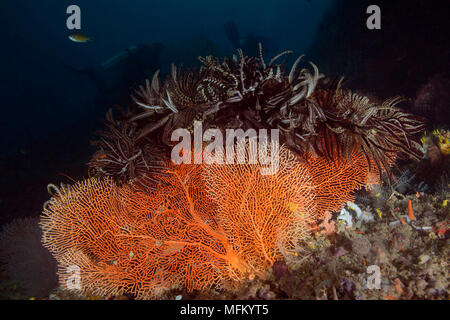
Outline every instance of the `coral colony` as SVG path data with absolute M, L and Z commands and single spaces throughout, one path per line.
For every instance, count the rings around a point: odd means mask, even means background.
M 301 56 L 289 67 L 279 61 L 291 52 L 283 52 L 266 62 L 259 46 L 259 57 L 248 57 L 240 50 L 232 58 L 220 60 L 211 56 L 199 58 L 203 66 L 198 70 L 182 70 L 173 66 L 169 77 L 161 84 L 158 72 L 134 93 L 131 105 L 114 118 L 111 109 L 106 116 L 107 128 L 96 143 L 98 150 L 88 164 L 91 178 L 71 185 L 49 186 L 53 197 L 45 203 L 40 223 L 43 230 L 42 241 L 58 262 L 59 282 L 65 287 L 71 274 L 67 271 L 74 266 L 81 272 L 80 288 L 85 294 L 106 295 L 130 294 L 138 298 L 159 298 L 170 289 L 203 290 L 214 288 L 234 291 L 249 279 L 264 278 L 275 262 L 284 259 L 288 262 L 300 252 L 302 244 L 317 224 L 330 219 L 330 212 L 340 210 L 345 203 L 354 200 L 352 191 L 377 183 L 383 173 L 388 177 L 396 159 L 403 156 L 419 159 L 422 155 L 420 142 L 413 136 L 423 129 L 422 120 L 396 107 L 403 99 L 396 97 L 379 104 L 344 88 L 342 79 L 327 80 L 311 62 L 312 69 L 299 69 Z M 236 154 L 228 155 L 232 161 L 240 156 L 247 160 L 241 163 L 230 161 L 172 163 L 171 156 L 175 144 L 171 136 L 176 129 L 186 130 L 176 138 L 191 139 L 183 133 L 193 133 L 197 122 L 202 124 L 202 131 L 215 129 L 215 138 L 229 130 L 279 130 L 279 147 L 273 139 L 265 145 L 272 155 L 277 152 L 277 170 L 268 175 L 261 174 L 262 160 L 250 161 L 251 144 L 246 142 Z M 189 145 L 174 152 L 182 157 L 191 157 Z

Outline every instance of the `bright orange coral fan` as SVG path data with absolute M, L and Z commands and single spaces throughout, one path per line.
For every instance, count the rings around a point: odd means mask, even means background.
M 160 271 L 164 271 L 164 277 L 170 283 L 184 287 L 189 290 L 206 288 L 213 285 L 218 286 L 232 286 L 234 282 L 238 282 L 251 272 L 245 260 L 235 248 L 234 244 L 230 242 L 228 236 L 215 216 L 217 209 L 216 205 L 206 194 L 201 175 L 202 165 L 169 165 L 168 176 L 161 177 L 162 187 L 157 191 L 140 191 L 136 194 L 129 189 L 123 195 L 130 215 L 136 217 L 141 233 L 151 236 L 156 242 L 157 249 L 154 259 L 161 259 Z
M 47 247 L 57 260 L 59 268 L 58 273 L 60 282 L 65 288 L 74 268 L 80 269 L 81 289 L 86 292 L 101 295 L 146 292 L 144 286 L 148 279 L 152 279 L 151 269 L 142 268 L 143 261 L 136 258 L 140 254 L 144 254 L 140 248 L 142 241 L 130 237 L 136 235 L 136 219 L 129 215 L 120 195 L 122 191 L 111 179 L 100 180 L 94 178 L 77 183 L 72 186 L 61 187 L 50 201 L 45 204 L 41 225 L 43 232 L 42 243 Z
M 56 189 L 54 197 L 46 203 L 41 221 L 43 232 L 43 243 L 58 261 L 60 282 L 64 285 L 72 274 L 66 269 L 75 266 L 80 270 L 81 288 L 84 292 L 106 296 L 129 293 L 139 298 L 159 297 L 169 288 L 180 287 L 190 290 L 200 290 L 214 286 L 232 288 L 251 275 L 263 277 L 276 260 L 296 252 L 300 240 L 306 238 L 312 220 L 321 218 L 322 211 L 338 209 L 346 201 L 352 199 L 351 191 L 374 182 L 374 170 L 360 152 L 354 151 L 350 160 L 339 159 L 332 162 L 319 158 L 310 157 L 307 162 L 301 161 L 285 147 L 281 147 L 277 162 L 278 170 L 263 176 L 260 163 L 196 165 L 169 165 L 158 190 L 145 189 L 132 184 L 116 185 L 111 178 L 102 180 L 94 178 Z
M 370 159 L 370 164 L 362 152 L 354 148 L 348 159 L 344 157 L 338 158 L 334 160 L 328 160 L 323 157 L 316 157 L 309 155 L 306 159 L 312 180 L 312 184 L 315 186 L 314 193 L 314 201 L 317 217 L 322 217 L 326 211 L 334 211 L 339 210 L 346 201 L 353 201 L 354 199 L 352 192 L 361 188 L 370 186 L 379 182 L 379 172 L 374 162 Z
M 70 187 L 60 189 L 55 197 L 46 205 L 41 223 L 43 231 L 43 244 L 52 252 L 59 263 L 60 282 L 64 285 L 71 274 L 67 271 L 67 267 L 76 266 L 81 271 L 81 288 L 84 292 L 103 295 L 130 293 L 140 298 L 156 297 L 169 288 L 176 286 L 185 287 L 190 290 L 231 284 L 242 279 L 249 272 L 246 263 L 233 248 L 220 226 L 214 219 L 215 205 L 204 193 L 199 173 L 200 166 L 188 166 L 182 165 L 173 168 L 165 186 L 158 191 L 143 192 L 130 186 L 117 187 L 111 179 L 102 180 L 90 179 Z
M 66 269 L 74 265 L 81 271 L 81 289 L 88 293 L 104 295 L 130 293 L 140 298 L 157 297 L 169 288 L 182 287 L 190 290 L 224 286 L 231 288 L 250 275 L 263 276 L 276 260 L 295 246 L 295 242 L 307 231 L 306 225 L 311 202 L 311 187 L 306 169 L 285 149 L 281 154 L 280 171 L 272 176 L 261 176 L 259 165 L 243 165 L 235 172 L 236 166 L 172 165 L 163 180 L 159 190 L 145 190 L 129 185 L 118 187 L 111 179 L 99 180 L 94 178 L 71 186 L 58 189 L 54 197 L 46 204 L 41 224 L 43 231 L 43 243 L 53 254 L 59 263 L 60 282 L 64 285 L 71 275 Z M 205 177 L 208 184 L 208 194 L 203 181 Z
M 246 164 L 215 164 L 205 167 L 204 174 L 208 192 L 218 205 L 217 220 L 224 229 L 236 249 L 246 260 L 251 268 L 260 276 L 287 252 L 295 250 L 298 241 L 304 238 L 308 230 L 307 226 L 313 206 L 313 189 L 307 168 L 286 148 L 282 147 L 279 153 L 279 166 L 278 171 L 271 175 L 261 175 L 261 163 L 249 164 L 247 160 Z

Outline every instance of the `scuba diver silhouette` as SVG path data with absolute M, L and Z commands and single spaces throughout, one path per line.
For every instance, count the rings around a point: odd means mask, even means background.
M 101 95 L 108 95 L 120 92 L 122 96 L 125 92 L 128 95 L 130 87 L 142 82 L 146 79 L 152 76 L 155 71 L 160 68 L 160 56 L 161 52 L 164 47 L 161 43 L 153 43 L 149 45 L 141 44 L 135 46 L 131 46 L 113 56 L 105 61 L 99 67 L 89 67 L 78 69 L 71 66 L 65 65 L 65 67 L 79 75 L 89 78 L 95 86 Z
M 96 67 L 89 67 L 78 69 L 71 66 L 65 65 L 66 68 L 80 76 L 89 79 L 94 85 L 97 91 L 94 98 L 93 108 L 90 113 L 90 119 L 96 119 L 91 126 L 95 127 L 99 125 L 98 121 L 103 121 L 104 115 L 108 109 L 115 105 L 127 106 L 130 102 L 130 95 L 135 87 L 143 83 L 146 79 L 151 78 L 156 70 L 160 69 L 160 56 L 163 46 L 160 42 L 148 45 L 139 44 L 141 45 L 131 46 L 119 52 Z

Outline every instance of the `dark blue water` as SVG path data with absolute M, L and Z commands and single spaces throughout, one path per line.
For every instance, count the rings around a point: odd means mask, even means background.
M 300 53 L 307 50 L 314 38 L 316 28 L 331 0 L 315 1 L 228 1 L 224 2 L 204 1 L 159 1 L 137 0 L 132 2 L 124 1 L 38 1 L 20 0 L 15 1 L 2 1 L 0 13 L 2 22 L 2 83 L 1 87 L 2 109 L 0 151 L 4 154 L 18 153 L 20 149 L 29 149 L 38 140 L 46 139 L 51 144 L 52 136 L 79 127 L 82 122 L 90 126 L 91 117 L 98 117 L 96 110 L 96 98 L 99 93 L 92 81 L 69 70 L 64 66 L 71 66 L 75 68 L 95 67 L 129 46 L 160 42 L 166 47 L 161 54 L 161 68 L 167 68 L 173 60 L 192 64 L 208 41 L 215 52 L 229 55 L 233 50 L 231 42 L 227 39 L 223 26 L 226 21 L 234 21 L 242 38 L 252 33 L 267 38 L 278 48 L 295 50 Z M 82 16 L 81 32 L 94 38 L 93 42 L 85 44 L 71 42 L 67 37 L 71 33 L 66 27 L 66 7 L 74 3 L 81 8 Z M 106 78 L 118 77 L 112 71 Z
M 156 70 L 161 68 L 162 78 L 168 73 L 172 62 L 186 66 L 198 65 L 197 56 L 213 55 L 218 57 L 231 56 L 239 46 L 248 55 L 257 55 L 257 43 L 263 42 L 265 60 L 289 48 L 296 53 L 286 62 L 292 62 L 298 55 L 306 53 L 302 68 L 311 60 L 329 77 L 344 75 L 348 79 L 347 86 L 365 95 L 386 99 L 400 94 L 410 100 L 401 106 L 427 119 L 430 129 L 439 124 L 450 125 L 449 93 L 450 89 L 450 31 L 445 2 L 416 0 L 378 1 L 382 14 L 382 30 L 371 31 L 366 28 L 367 8 L 372 2 L 368 0 L 281 0 L 277 1 L 255 0 L 205 1 L 158 0 L 110 1 L 91 0 L 53 1 L 7 0 L 0 3 L 1 39 L 0 104 L 0 223 L 18 216 L 39 215 L 42 203 L 49 199 L 45 186 L 50 182 L 69 182 L 64 175 L 79 179 L 87 175 L 86 163 L 96 150 L 89 144 L 95 137 L 94 132 L 102 128 L 105 111 L 118 105 L 125 106 L 129 101 L 130 93 Z M 67 37 L 74 32 L 66 28 L 67 7 L 74 4 L 81 8 L 81 33 L 94 39 L 87 43 L 74 43 Z M 101 64 L 131 47 L 140 48 L 129 57 L 104 71 Z

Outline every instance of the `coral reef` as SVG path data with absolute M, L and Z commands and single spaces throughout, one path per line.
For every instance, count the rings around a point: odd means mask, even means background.
M 159 82 L 159 71 L 132 95 L 133 103 L 114 120 L 111 110 L 106 117 L 107 128 L 96 143 L 99 149 L 88 164 L 93 178 L 70 185 L 52 186 L 53 196 L 45 205 L 41 223 L 44 232 L 42 242 L 58 261 L 60 284 L 65 286 L 71 275 L 66 269 L 76 265 L 81 275 L 81 291 L 88 295 L 111 296 L 130 295 L 137 298 L 162 298 L 177 290 L 200 291 L 223 289 L 237 294 L 249 280 L 266 281 L 271 266 L 284 259 L 290 266 L 300 266 L 312 232 L 319 229 L 330 237 L 342 227 L 334 225 L 329 212 L 337 210 L 346 202 L 355 200 L 352 191 L 378 183 L 383 175 L 390 181 L 392 164 L 403 155 L 419 160 L 423 155 L 420 142 L 415 135 L 423 129 L 422 120 L 396 107 L 403 99 L 395 97 L 379 104 L 342 87 L 343 80 L 327 80 L 311 62 L 313 72 L 299 68 L 300 56 L 288 70 L 285 64 L 274 63 L 290 52 L 282 52 L 266 64 L 260 44 L 258 57 L 247 57 L 241 50 L 231 59 L 220 60 L 211 56 L 198 58 L 202 64 L 200 71 L 172 67 L 171 73 L 164 83 Z M 174 129 L 183 128 L 193 132 L 194 121 L 202 121 L 203 129 L 280 129 L 281 145 L 277 165 L 279 170 L 267 176 L 261 174 L 263 163 L 253 163 L 246 157 L 243 164 L 173 164 L 168 156 L 174 143 L 169 139 Z M 353 204 L 359 219 L 356 227 L 370 220 Z M 259 291 L 261 297 L 272 297 L 272 293 Z
M 390 199 L 383 208 L 384 215 L 373 220 L 352 228 L 339 228 L 331 236 L 317 231 L 305 244 L 301 253 L 297 257 L 293 256 L 289 264 L 282 261 L 275 263 L 272 268 L 272 272 L 266 281 L 254 281 L 241 288 L 241 292 L 225 297 L 236 299 L 319 299 L 346 300 L 350 299 L 363 300 L 397 300 L 414 299 L 447 300 L 449 296 L 449 277 L 448 260 L 449 250 L 448 207 L 443 205 L 442 199 L 428 193 L 418 199 L 413 193 L 404 199 Z M 374 265 L 380 268 L 380 288 L 371 288 L 367 285 L 370 274 L 367 267 Z M 407 212 L 410 200 L 414 209 L 415 221 L 401 223 L 394 214 L 400 212 Z M 445 199 L 450 195 L 447 191 Z
M 183 165 L 171 166 L 167 171 L 170 175 L 161 178 L 164 183 L 159 190 L 146 190 L 133 185 L 118 186 L 110 179 L 99 180 L 95 178 L 57 189 L 55 196 L 46 204 L 41 224 L 43 231 L 43 242 L 59 262 L 60 283 L 64 285 L 72 273 L 66 270 L 73 264 L 80 268 L 82 281 L 82 291 L 90 294 L 106 296 L 110 295 L 133 294 L 138 298 L 161 297 L 167 289 L 182 287 L 189 291 L 215 287 L 231 288 L 245 279 L 257 276 L 264 278 L 267 271 L 282 255 L 292 249 L 307 231 L 308 215 L 312 197 L 306 170 L 287 149 L 283 149 L 281 156 L 281 170 L 275 176 L 261 176 L 259 165 L 249 165 L 236 172 L 229 166 L 203 168 L 199 165 Z M 296 206 L 302 214 L 295 214 L 290 208 L 290 204 Z M 206 176 L 208 188 L 204 187 L 202 176 Z M 245 178 L 242 184 L 238 177 Z
M 378 172 L 374 164 L 370 165 L 362 153 L 354 150 L 350 155 L 350 160 L 344 157 L 333 161 L 322 157 L 308 157 L 308 163 L 312 169 L 311 173 L 314 187 L 316 187 L 314 191 L 314 200 L 316 208 L 316 213 L 321 216 L 326 211 L 335 211 L 340 209 L 345 202 L 354 200 L 354 196 L 352 192 L 363 187 L 369 187 L 379 181 L 378 176 Z

